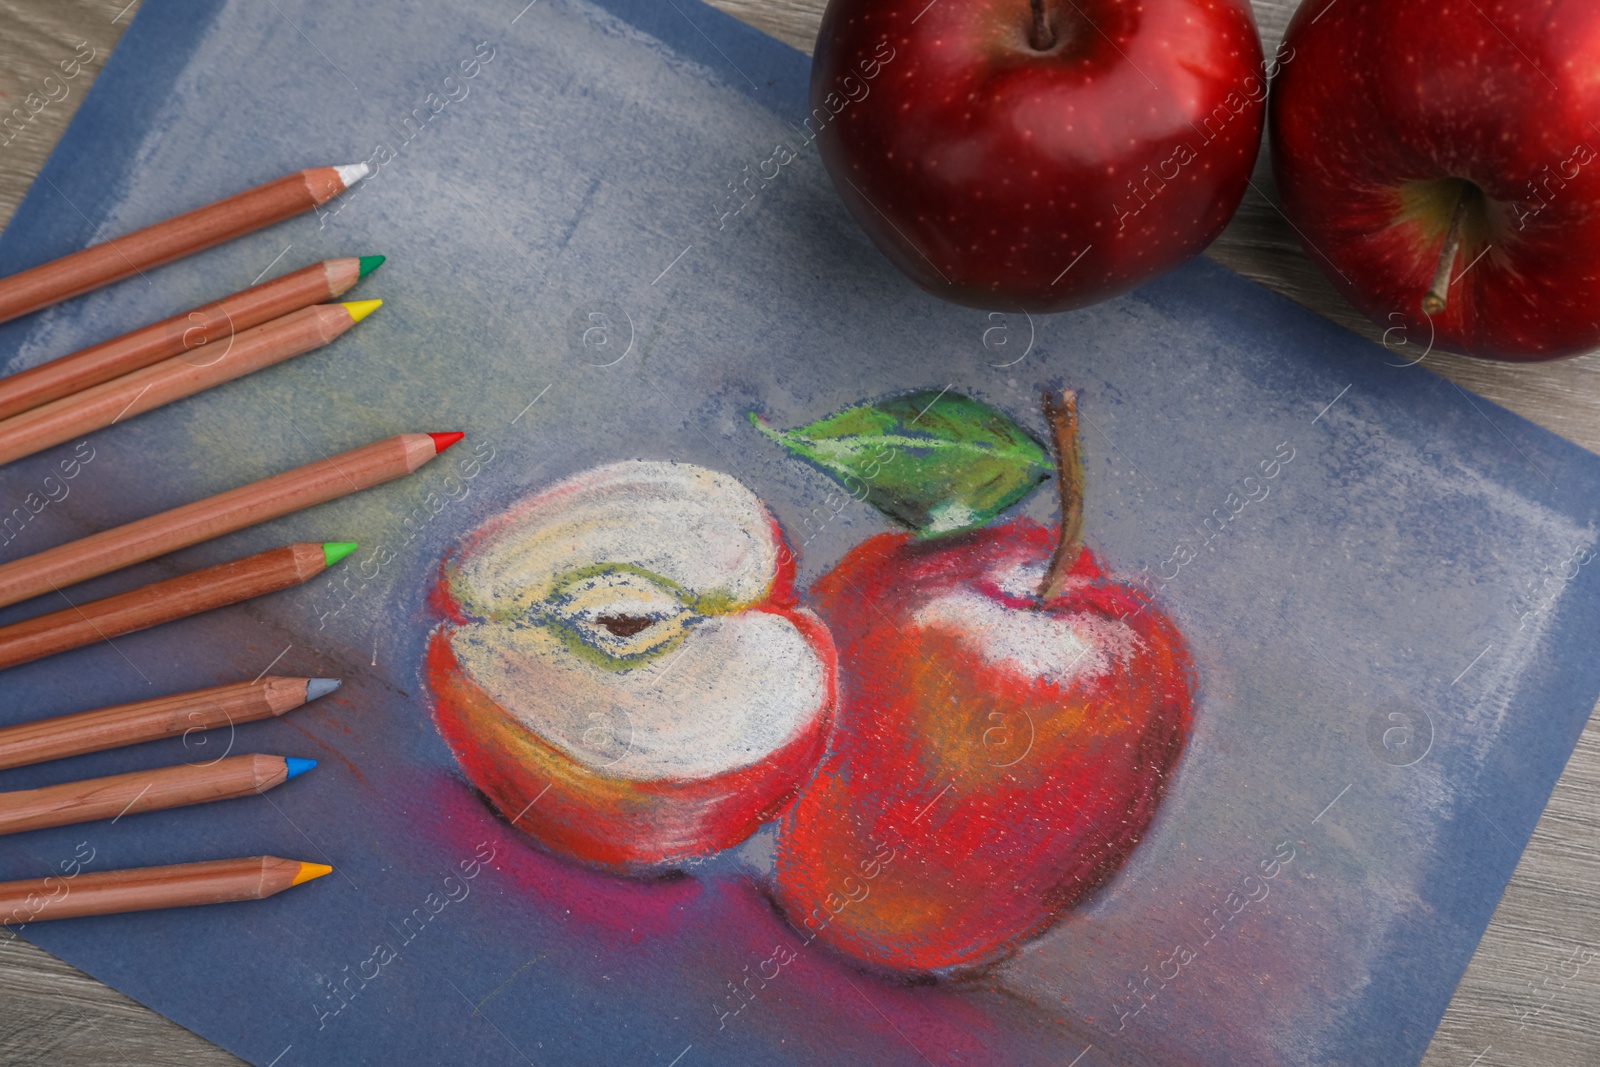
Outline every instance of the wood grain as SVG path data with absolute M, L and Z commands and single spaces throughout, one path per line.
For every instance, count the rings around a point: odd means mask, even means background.
M 260 523 L 354 493 L 409 474 L 437 455 L 435 441 L 429 434 L 400 434 L 321 459 L 276 475 L 0 565 L 0 606 L 6 606 L 92 578 Z
M 241 858 L 99 872 L 80 872 L 71 877 L 56 876 L 0 883 L 0 919 L 20 915 L 23 923 L 50 921 L 69 918 L 262 899 L 292 887 L 305 865 L 299 861 L 267 856 Z
M 324 570 L 327 551 L 322 544 L 302 542 L 271 549 L 120 593 L 0 627 L 0 670 L 208 611 L 303 583 Z
M 264 324 L 311 305 L 328 302 L 351 288 L 359 278 L 359 258 L 343 258 L 316 263 L 205 305 L 150 324 L 27 369 L 0 378 L 0 420 L 187 352 L 194 360 L 203 361 L 203 357 L 192 355 L 204 345 L 221 341 L 207 352 L 224 350 L 239 332 Z
M 1428 1051 L 1425 1067 L 1589 1067 L 1600 1062 L 1600 956 L 1570 980 L 1572 949 L 1600 950 L 1600 722 L 1591 719 Z M 0 1063 L 98 1067 L 132 1063 L 184 1067 L 218 1067 L 242 1062 L 22 941 L 0 940 Z M 1513 367 L 1432 354 L 1416 373 L 1436 372 L 1592 450 L 1600 451 L 1600 358 L 1593 354 L 1554 364 Z M 1239 213 L 1208 255 L 1375 341 L 1381 334 L 1331 290 L 1272 204 L 1273 184 L 1264 162 Z M 0 0 L 0 90 L 16 100 L 83 39 L 99 49 L 96 68 L 129 18 L 117 0 Z M 0 151 L 0 221 L 8 218 L 81 96 L 81 76 L 70 99 L 41 113 L 23 135 Z M 718 7 L 809 53 L 825 4 L 822 0 L 712 0 Z M 1266 51 L 1273 50 L 1295 5 L 1284 0 L 1255 0 Z M 1522 1013 L 1542 1004 L 1543 1010 L 1524 1021 Z
M 298 310 L 238 334 L 220 346 L 177 355 L 0 421 L 0 464 L 8 463 L 270 366 L 325 345 L 354 325 L 351 315 L 341 304 L 320 304 Z
M 104 820 L 116 821 L 124 816 L 244 797 L 266 792 L 287 781 L 289 768 L 283 755 L 247 754 L 199 764 L 185 764 L 54 784 L 27 790 L 0 792 L 0 834 L 22 833 L 31 830 Z
M 226 684 L 134 702 L 21 722 L 0 729 L 0 770 L 222 727 L 231 727 L 281 715 L 306 703 L 311 679 L 265 676 L 254 681 Z
M 323 167 L 292 173 L 215 202 L 179 214 L 130 233 L 109 237 L 95 244 L 0 279 L 0 321 L 6 321 L 220 244 L 318 207 L 346 188 L 334 167 Z

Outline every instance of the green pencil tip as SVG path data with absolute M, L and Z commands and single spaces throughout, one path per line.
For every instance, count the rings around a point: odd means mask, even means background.
M 357 543 L 351 542 L 328 542 L 323 544 L 325 566 L 330 567 L 352 554 L 358 547 Z
M 358 280 L 366 277 L 381 266 L 385 261 L 386 257 L 382 255 L 360 256 L 358 260 L 359 266 Z

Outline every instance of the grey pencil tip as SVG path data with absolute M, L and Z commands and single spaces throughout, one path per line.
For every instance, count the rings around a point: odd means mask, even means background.
M 341 687 L 341 680 L 332 678 L 312 678 L 307 680 L 306 701 L 314 700 L 333 692 Z

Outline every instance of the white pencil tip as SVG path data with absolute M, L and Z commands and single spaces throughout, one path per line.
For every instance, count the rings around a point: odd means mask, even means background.
M 366 162 L 333 167 L 346 188 L 351 187 L 359 181 L 369 175 L 371 170 Z

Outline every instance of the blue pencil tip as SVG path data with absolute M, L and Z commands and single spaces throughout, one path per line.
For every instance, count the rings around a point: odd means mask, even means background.
M 332 678 L 309 678 L 307 682 L 305 701 L 315 700 L 340 688 L 341 680 Z
M 318 765 L 316 760 L 291 757 L 284 757 L 287 770 L 286 780 L 294 778 L 308 771 Z

